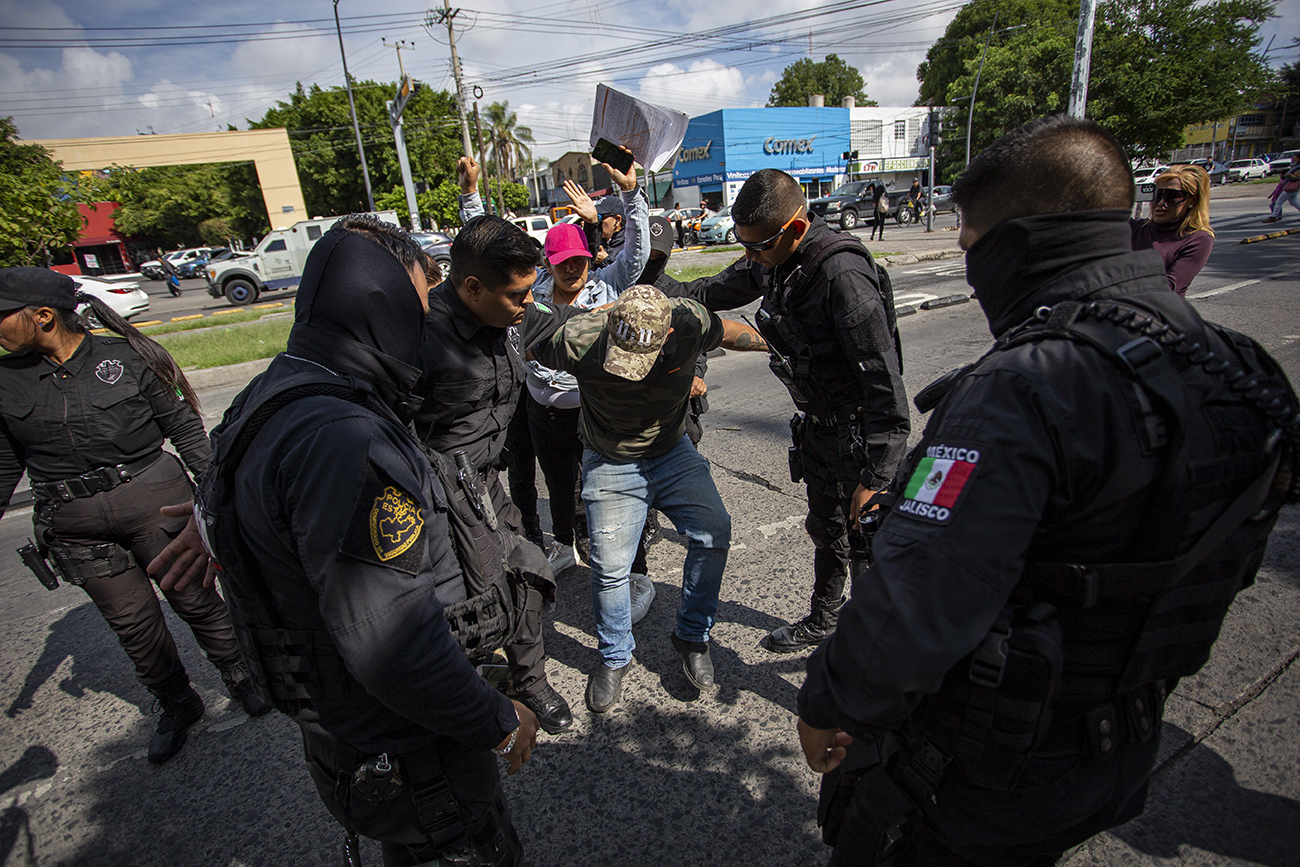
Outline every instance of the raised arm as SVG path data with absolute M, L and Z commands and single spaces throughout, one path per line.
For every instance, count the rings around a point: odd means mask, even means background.
M 481 169 L 472 157 L 462 156 L 457 162 L 457 173 L 461 191 L 459 202 L 460 206 L 460 217 L 462 224 L 485 213 L 484 207 L 478 191 L 478 181 Z

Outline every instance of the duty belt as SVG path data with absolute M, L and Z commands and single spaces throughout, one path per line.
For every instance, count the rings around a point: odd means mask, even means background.
M 860 407 L 847 414 L 843 413 L 838 413 L 828 416 L 820 416 L 809 413 L 805 413 L 805 418 L 810 422 L 818 426 L 825 427 L 830 427 L 850 424 L 856 422 L 863 417 L 864 413 Z
M 68 502 L 110 490 L 129 481 L 137 474 L 148 468 L 161 457 L 161 452 L 157 452 L 137 461 L 94 469 L 79 476 L 52 482 L 33 482 L 30 486 L 34 498 L 44 500 L 57 500 Z

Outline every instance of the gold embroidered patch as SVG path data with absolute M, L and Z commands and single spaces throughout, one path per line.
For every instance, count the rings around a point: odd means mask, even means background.
M 369 516 L 370 539 L 376 556 L 385 562 L 397 557 L 409 549 L 420 537 L 424 522 L 418 505 L 412 497 L 396 487 L 388 486 L 375 500 Z

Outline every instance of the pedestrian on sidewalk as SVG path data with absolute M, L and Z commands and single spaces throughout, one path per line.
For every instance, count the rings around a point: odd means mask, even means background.
M 1291 165 L 1289 169 L 1283 176 L 1274 193 L 1271 215 L 1262 222 L 1268 223 L 1280 221 L 1284 203 L 1289 203 L 1300 212 L 1300 154 L 1293 154 L 1291 158 Z
M 148 761 L 162 763 L 183 748 L 188 728 L 205 714 L 204 703 L 191 684 L 148 575 L 142 570 L 186 523 L 186 518 L 162 518 L 159 507 L 192 499 L 191 477 L 199 477 L 212 459 L 196 396 L 167 350 L 132 327 L 101 301 L 77 292 L 73 279 L 44 268 L 0 268 L 0 346 L 12 353 L 0 361 L 0 517 L 25 469 L 31 481 L 34 532 L 40 553 L 53 561 L 62 580 L 80 587 L 94 603 L 135 665 L 137 680 L 156 697 L 163 714 L 148 749 Z M 173 611 L 185 621 L 231 694 L 251 717 L 267 713 L 271 707 L 259 697 L 237 644 L 225 601 L 209 586 L 162 590 Z M 86 302 L 113 335 L 90 335 L 75 308 Z M 161 449 L 169 439 L 181 459 Z
M 879 237 L 883 242 L 883 230 L 888 209 L 890 204 L 884 185 L 878 181 L 873 187 L 872 208 L 873 223 L 870 240 L 875 240 L 877 229 L 879 232 Z

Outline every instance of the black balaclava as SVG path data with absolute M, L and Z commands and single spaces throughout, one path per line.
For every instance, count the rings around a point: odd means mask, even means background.
M 1050 282 L 1086 263 L 1113 255 L 1131 253 L 1131 234 L 1126 210 L 1096 210 L 1091 211 L 1028 216 L 1004 220 L 980 237 L 966 253 L 966 276 L 987 318 L 991 332 L 996 336 L 1028 319 L 1043 299 L 1039 297 L 1040 290 Z M 1077 294 L 1084 294 L 1096 287 L 1083 284 Z
M 331 370 L 363 379 L 375 386 L 382 399 L 405 419 L 413 410 L 409 393 L 420 373 L 416 365 L 423 334 L 423 310 L 409 273 L 391 253 L 368 237 L 337 227 L 326 233 L 310 251 L 296 298 L 295 324 L 288 337 L 287 354 L 319 363 Z

